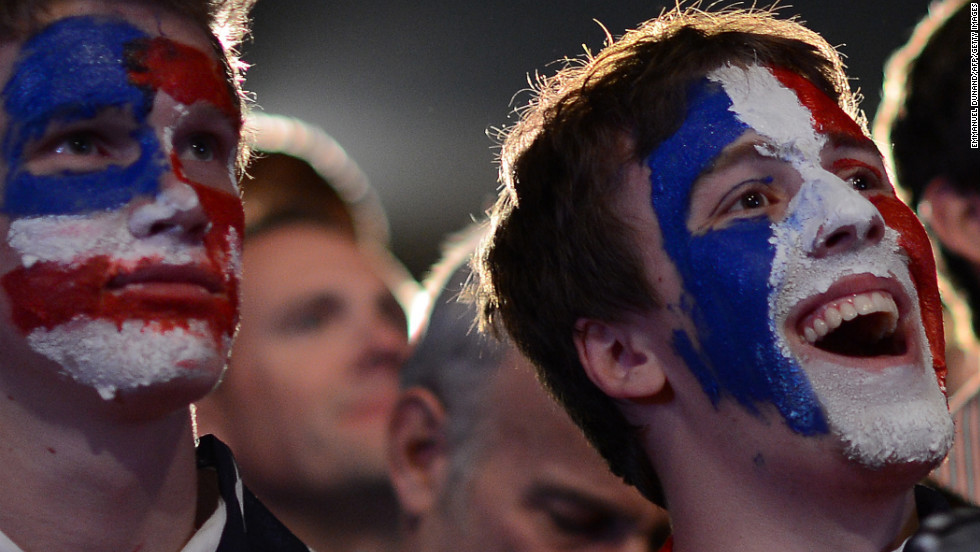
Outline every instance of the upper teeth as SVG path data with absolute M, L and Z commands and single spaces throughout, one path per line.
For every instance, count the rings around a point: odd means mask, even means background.
M 850 321 L 857 317 L 880 312 L 889 314 L 890 324 L 882 329 L 882 336 L 891 333 L 896 329 L 899 315 L 898 308 L 894 300 L 890 294 L 876 291 L 875 292 L 863 293 L 837 300 L 825 306 L 804 325 L 803 332 L 805 339 L 810 343 L 814 343 L 842 325 L 843 321 Z

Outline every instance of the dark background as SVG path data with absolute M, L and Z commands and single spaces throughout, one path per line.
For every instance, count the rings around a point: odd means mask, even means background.
M 264 112 L 293 116 L 318 126 L 334 137 L 363 169 L 380 196 L 389 217 L 394 252 L 418 278 L 437 258 L 442 239 L 485 211 L 497 190 L 493 142 L 487 130 L 509 125 L 514 94 L 527 87 L 529 73 L 553 74 L 555 59 L 582 54 L 584 45 L 595 51 L 601 48 L 604 35 L 598 20 L 615 36 L 658 14 L 668 2 L 567 0 L 560 2 L 484 0 L 405 2 L 369 0 L 341 2 L 306 0 L 262 0 L 254 10 L 253 41 L 244 48 L 244 58 L 251 64 L 246 83 Z M 785 15 L 796 14 L 845 53 L 850 75 L 866 97 L 863 106 L 871 119 L 879 101 L 882 65 L 890 53 L 905 41 L 917 20 L 927 12 L 928 0 L 801 0 L 782 9 Z

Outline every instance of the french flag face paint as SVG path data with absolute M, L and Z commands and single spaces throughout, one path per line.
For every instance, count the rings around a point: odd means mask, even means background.
M 146 33 L 122 18 L 88 16 L 60 19 L 25 41 L 2 96 L 6 119 L 0 150 L 6 170 L 0 211 L 9 221 L 4 247 L 20 260 L 16 266 L 3 266 L 2 285 L 14 325 L 35 351 L 55 361 L 76 381 L 93 387 L 107 400 L 121 391 L 178 379 L 214 380 L 221 373 L 238 321 L 238 289 L 243 214 L 233 170 L 241 117 L 223 67 L 211 51 Z
M 693 329 L 674 330 L 673 344 L 715 404 L 730 397 L 755 414 L 761 405 L 773 405 L 794 432 L 804 436 L 835 435 L 849 458 L 872 467 L 894 462 L 937 462 L 950 445 L 951 428 L 942 388 L 945 371 L 938 294 L 929 243 L 911 211 L 895 197 L 877 152 L 856 123 L 807 80 L 780 68 L 723 66 L 691 88 L 687 117 L 679 130 L 650 156 L 652 203 L 662 233 L 665 252 L 675 264 L 685 291 L 672 307 L 688 315 Z

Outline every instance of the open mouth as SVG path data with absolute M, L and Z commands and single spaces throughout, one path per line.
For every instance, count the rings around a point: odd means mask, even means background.
M 908 351 L 908 343 L 900 324 L 900 310 L 894 296 L 887 291 L 878 290 L 852 294 L 832 300 L 819 306 L 803 318 L 798 326 L 798 331 L 805 341 L 820 350 L 837 355 L 862 358 L 896 356 L 905 355 Z

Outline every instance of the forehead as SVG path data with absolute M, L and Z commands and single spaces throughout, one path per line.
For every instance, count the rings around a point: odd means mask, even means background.
M 779 153 L 800 155 L 812 159 L 818 156 L 829 135 L 856 142 L 870 142 L 858 124 L 841 109 L 839 105 L 812 83 L 796 73 L 777 67 L 750 66 L 746 68 L 724 66 L 711 72 L 706 79 L 720 86 L 730 104 L 727 116 L 735 119 L 769 140 Z
M 214 42 L 209 32 L 194 20 L 169 10 L 163 6 L 152 2 L 133 2 L 114 0 L 64 0 L 53 2 L 38 20 L 42 27 L 61 19 L 80 16 L 103 16 L 124 20 L 131 25 L 150 36 L 161 36 L 206 51 L 212 51 Z
M 193 21 L 150 4 L 134 3 L 73 1 L 56 3 L 38 19 L 38 30 L 27 38 L 0 43 L 0 82 L 7 83 L 5 93 L 16 102 L 18 93 L 32 102 L 42 101 L 51 105 L 62 103 L 93 106 L 107 101 L 119 103 L 118 90 L 123 83 L 163 90 L 184 104 L 201 98 L 227 110 L 234 102 L 216 42 L 210 33 Z M 141 66 L 145 75 L 142 81 L 127 82 L 127 71 Z M 194 97 L 180 98 L 178 92 Z M 135 50 L 142 50 L 139 57 L 133 54 Z M 99 90 L 106 85 L 110 90 Z
M 652 198 L 658 216 L 686 213 L 691 189 L 698 178 L 709 170 L 727 148 L 748 133 L 754 133 L 767 143 L 771 155 L 787 160 L 819 164 L 820 152 L 829 139 L 872 144 L 859 125 L 830 98 L 801 76 L 781 68 L 753 65 L 747 67 L 723 66 L 711 72 L 689 89 L 687 114 L 679 129 L 659 146 L 645 161 L 651 172 Z
M 315 222 L 294 221 L 246 238 L 243 257 L 249 277 L 244 279 L 246 297 L 262 298 L 271 303 L 285 303 L 313 292 L 329 292 L 341 297 L 358 297 L 373 301 L 386 300 L 393 297 L 372 260 L 357 243 L 344 234 Z

